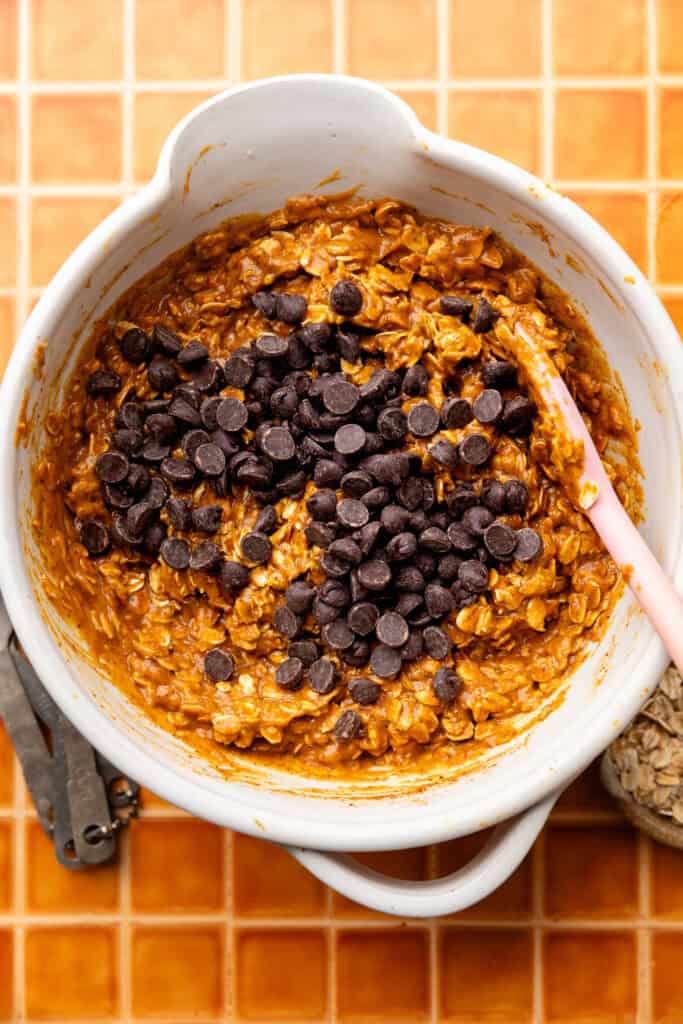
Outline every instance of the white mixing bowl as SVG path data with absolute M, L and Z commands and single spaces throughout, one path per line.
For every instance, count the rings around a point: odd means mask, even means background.
M 498 158 L 427 131 L 403 102 L 378 86 L 353 78 L 311 75 L 267 80 L 231 89 L 200 106 L 177 126 L 165 144 L 153 182 L 104 221 L 78 248 L 49 285 L 18 340 L 0 390 L 0 585 L 21 642 L 55 701 L 86 737 L 120 768 L 174 804 L 216 823 L 284 844 L 315 874 L 354 900 L 395 914 L 424 916 L 462 909 L 487 895 L 511 873 L 530 848 L 559 792 L 619 733 L 654 687 L 667 661 L 661 644 L 628 594 L 619 601 L 606 636 L 571 678 L 563 704 L 475 772 L 416 790 L 416 778 L 379 779 L 361 783 L 288 777 L 271 769 L 236 767 L 227 775 L 212 768 L 130 704 L 63 639 L 67 631 L 41 592 L 31 534 L 30 462 L 41 445 L 45 420 L 90 328 L 124 290 L 173 251 L 227 217 L 277 208 L 291 195 L 305 191 L 332 192 L 359 184 L 365 195 L 401 197 L 427 214 L 497 229 L 581 304 L 626 388 L 634 417 L 641 421 L 640 450 L 645 472 L 645 535 L 666 568 L 681 583 L 681 487 L 683 348 L 665 311 L 639 270 L 603 229 L 573 203 L 522 170 Z M 415 884 L 380 877 L 338 852 L 412 847 L 466 834 L 499 823 L 486 849 L 464 869 L 444 879 Z M 28 445 L 16 446 L 16 425 L 27 408 L 31 424 Z M 36 346 L 47 342 L 43 372 L 35 374 Z

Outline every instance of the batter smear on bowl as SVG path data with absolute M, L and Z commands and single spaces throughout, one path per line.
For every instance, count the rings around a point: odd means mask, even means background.
M 69 383 L 62 406 L 48 415 L 47 439 L 34 472 L 36 527 L 47 591 L 64 618 L 75 625 L 101 671 L 142 700 L 167 727 L 185 737 L 279 755 L 282 765 L 413 764 L 421 755 L 464 762 L 483 743 L 502 743 L 556 690 L 604 627 L 621 588 L 620 575 L 585 517 L 570 500 L 557 459 L 558 439 L 550 434 L 514 361 L 514 326 L 519 320 L 552 357 L 581 409 L 623 504 L 637 517 L 640 494 L 635 438 L 626 402 L 594 337 L 567 298 L 492 231 L 426 218 L 399 202 L 346 197 L 298 197 L 270 216 L 226 223 L 174 255 L 130 289 L 96 328 Z M 566 468 L 581 455 L 569 447 Z

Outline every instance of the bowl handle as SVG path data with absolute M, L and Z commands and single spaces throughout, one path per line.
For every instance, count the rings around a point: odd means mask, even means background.
M 425 918 L 457 912 L 476 904 L 503 883 L 521 863 L 543 827 L 560 791 L 556 791 L 524 812 L 498 825 L 483 849 L 466 865 L 450 875 L 427 881 L 409 881 L 392 878 L 366 867 L 348 854 L 330 853 L 291 846 L 285 847 L 294 858 L 324 883 L 355 902 L 384 913 L 404 918 L 413 917 Z

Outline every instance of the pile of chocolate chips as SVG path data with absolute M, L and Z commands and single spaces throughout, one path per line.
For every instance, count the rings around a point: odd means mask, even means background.
M 335 688 L 336 664 L 323 654 L 331 650 L 352 667 L 368 666 L 380 679 L 396 676 L 404 662 L 426 655 L 443 661 L 452 644 L 440 624 L 454 611 L 473 603 L 488 589 L 490 566 L 535 559 L 543 549 L 540 535 L 528 526 L 516 530 L 495 517 L 525 512 L 529 493 L 521 480 L 496 480 L 484 470 L 493 450 L 486 434 L 473 431 L 457 447 L 438 433 L 477 422 L 511 435 L 525 436 L 530 430 L 535 407 L 518 389 L 514 364 L 493 360 L 480 367 L 484 388 L 473 403 L 453 393 L 438 410 L 425 399 L 403 414 L 403 401 L 427 395 L 429 378 L 421 363 L 400 372 L 378 369 L 359 387 L 341 369 L 341 360 L 357 364 L 364 356 L 359 329 L 350 324 L 306 323 L 307 301 L 299 294 L 259 292 L 251 300 L 264 317 L 292 326 L 290 334 L 264 333 L 221 363 L 197 340 L 184 345 L 171 330 L 157 323 L 151 337 L 135 327 L 120 340 L 121 355 L 134 365 L 146 364 L 152 400 L 127 394 L 117 416 L 109 450 L 99 456 L 95 466 L 112 519 L 110 527 L 97 518 L 79 523 L 81 541 L 92 556 L 104 553 L 111 545 L 136 548 L 180 571 L 190 569 L 216 574 L 224 593 L 234 595 L 250 582 L 250 566 L 268 563 L 272 550 L 270 536 L 278 526 L 275 502 L 286 496 L 300 499 L 310 478 L 319 488 L 308 500 L 307 542 L 320 548 L 324 581 L 316 587 L 305 577 L 292 582 L 274 616 L 274 627 L 289 640 L 288 658 L 277 668 L 276 679 L 284 689 L 300 689 L 306 675 L 313 690 L 325 694 Z M 192 546 L 182 533 L 216 534 L 221 524 L 221 504 L 192 505 L 187 494 L 203 479 L 220 498 L 246 486 L 262 507 L 254 528 L 240 540 L 244 563 L 225 559 L 221 548 L 208 538 Z M 474 304 L 458 296 L 444 296 L 440 311 L 469 323 L 477 334 L 491 329 L 498 315 L 483 296 Z M 430 456 L 454 474 L 456 485 L 443 504 L 436 501 L 431 469 L 410 446 L 410 438 L 431 439 Z M 342 280 L 330 291 L 330 308 L 348 321 L 361 311 L 363 295 L 351 280 Z M 103 369 L 92 374 L 86 386 L 90 395 L 114 397 L 123 385 L 117 373 Z M 234 667 L 230 654 L 219 649 L 206 655 L 205 670 L 213 680 L 229 679 Z M 380 697 L 379 684 L 361 677 L 348 686 L 355 702 L 369 705 Z M 458 690 L 458 675 L 445 667 L 435 675 L 434 691 L 447 704 Z M 357 735 L 342 714 L 339 739 Z M 245 400 L 220 394 L 227 386 L 242 389 Z M 159 515 L 163 507 L 174 531 L 171 537 Z

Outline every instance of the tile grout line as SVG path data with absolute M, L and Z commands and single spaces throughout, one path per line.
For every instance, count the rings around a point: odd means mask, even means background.
M 552 49 L 552 0 L 543 0 L 542 13 L 542 81 L 543 85 L 542 102 L 542 174 L 545 182 L 552 182 L 554 173 L 554 114 L 555 102 L 554 83 L 552 71 L 553 66 Z
M 121 183 L 124 196 L 130 192 L 134 178 L 134 129 L 135 41 L 135 0 L 123 0 L 122 14 L 123 50 L 123 75 L 121 83 L 122 116 L 121 121 L 122 139 L 122 179 Z M 120 916 L 118 949 L 119 955 L 119 1012 L 124 1019 L 132 1016 L 132 932 L 130 924 L 131 894 L 131 850 L 132 836 L 128 834 L 120 846 L 119 912 Z
M 345 73 L 346 59 L 346 0 L 329 0 L 332 4 L 333 61 L 333 68 L 335 73 L 340 74 Z
M 449 0 L 437 0 L 437 25 L 438 39 L 437 62 L 438 85 L 437 96 L 437 130 L 442 134 L 448 137 L 448 118 L 449 96 L 448 89 L 449 65 L 449 34 L 450 30 L 449 17 Z
M 429 948 L 429 976 L 431 1019 L 432 1024 L 439 1024 L 440 998 L 439 953 L 439 942 L 438 919 L 433 917 L 428 922 Z M 437 847 L 433 844 L 428 847 L 427 854 L 427 877 L 432 880 L 438 877 Z
M 656 0 L 647 0 L 647 47 L 648 75 L 646 95 L 647 99 L 647 174 L 648 178 L 647 211 L 647 271 L 650 282 L 655 286 L 657 275 L 656 247 L 657 215 L 658 125 L 657 121 L 658 99 L 655 78 L 657 63 L 656 14 Z
M 651 84 L 673 88 L 683 88 L 683 75 L 653 75 L 640 76 L 606 77 L 572 77 L 552 76 L 556 88 L 587 91 L 642 90 Z M 87 81 L 26 81 L 27 91 L 32 95 L 59 95 L 118 94 L 121 87 L 121 80 Z M 479 91 L 511 91 L 543 88 L 543 75 L 526 77 L 456 78 L 449 77 L 446 82 L 448 88 L 464 92 Z M 218 91 L 223 87 L 225 79 L 214 77 L 172 80 L 141 79 L 133 82 L 134 93 L 176 93 L 200 91 Z M 436 90 L 441 83 L 439 77 L 432 79 L 428 78 L 404 79 L 376 79 L 388 88 L 410 91 Z M 226 33 L 231 54 L 240 33 L 232 31 L 234 16 L 240 17 L 240 0 L 226 0 L 228 7 L 228 29 Z M 341 40 L 337 31 L 338 17 L 344 10 L 345 0 L 330 0 L 333 4 L 333 21 L 335 28 L 335 45 L 343 44 L 345 34 L 343 22 Z M 18 81 L 0 82 L 0 95 L 13 95 L 19 92 L 22 84 Z M 340 64 L 344 63 L 342 48 Z
M 650 867 L 651 841 L 642 833 L 638 834 L 638 907 L 641 925 L 636 932 L 637 954 L 637 1006 L 638 1020 L 644 1024 L 649 1024 L 652 1018 L 651 954 L 651 937 L 647 925 L 650 920 L 651 911 L 650 888 Z
M 545 873 L 544 866 L 545 844 L 545 835 L 543 831 L 533 847 L 531 864 L 532 872 L 532 934 L 533 952 L 532 967 L 533 977 L 532 1000 L 532 1018 L 535 1024 L 542 1024 L 544 1015 L 543 976 L 543 933 L 542 924 L 544 905 L 544 895 Z
M 223 829 L 224 898 L 225 917 L 223 939 L 223 999 L 222 1016 L 224 1021 L 229 1022 L 235 1018 L 235 998 L 234 983 L 236 976 L 234 968 L 234 953 L 235 949 L 234 932 L 234 850 L 233 833 L 227 829 Z
M 18 8 L 18 64 L 19 86 L 17 100 L 18 158 L 18 181 L 19 189 L 16 208 L 17 256 L 15 323 L 17 335 L 29 312 L 28 288 L 30 284 L 30 249 L 31 211 L 27 187 L 30 181 L 31 147 L 31 115 L 29 89 L 30 67 L 30 15 L 29 0 L 20 0 Z M 14 929 L 14 1005 L 18 1021 L 26 1019 L 26 929 L 25 924 L 26 850 L 25 819 L 26 795 L 23 777 L 15 757 L 14 794 L 14 897 L 13 906 L 19 922 Z

